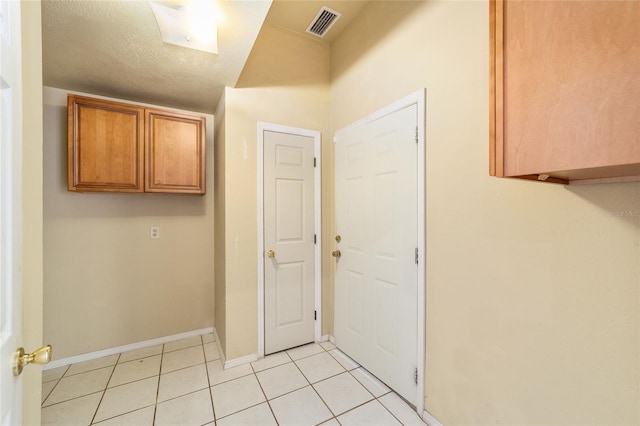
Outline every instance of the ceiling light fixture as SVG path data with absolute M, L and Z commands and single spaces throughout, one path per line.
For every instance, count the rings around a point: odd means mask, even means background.
M 213 3 L 209 0 L 174 1 L 168 0 L 158 0 L 149 2 L 161 32 L 162 40 L 166 43 L 203 51 L 218 55 L 216 11 Z

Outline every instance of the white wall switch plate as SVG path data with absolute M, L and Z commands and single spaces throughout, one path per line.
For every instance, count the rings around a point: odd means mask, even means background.
M 160 238 L 160 234 L 159 227 L 155 226 L 150 228 L 150 238 L 152 239 L 156 239 Z

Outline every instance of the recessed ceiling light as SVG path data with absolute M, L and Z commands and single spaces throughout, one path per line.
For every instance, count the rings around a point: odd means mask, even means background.
M 159 0 L 161 1 L 149 1 L 159 27 L 163 42 L 212 53 L 218 55 L 216 11 L 212 2 L 205 0 L 195 0 L 179 2 Z

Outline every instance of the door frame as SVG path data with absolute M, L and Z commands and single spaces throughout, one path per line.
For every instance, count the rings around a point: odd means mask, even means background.
M 257 260 L 258 278 L 258 358 L 264 357 L 265 353 L 265 305 L 264 242 L 264 132 L 268 131 L 308 137 L 312 137 L 314 141 L 314 156 L 315 160 L 314 177 L 314 232 L 317 237 L 315 246 L 314 257 L 315 264 L 314 277 L 314 308 L 317 314 L 314 327 L 315 342 L 320 341 L 321 337 L 322 312 L 321 307 L 322 246 L 321 219 L 321 132 L 264 122 L 258 122 L 257 129 L 257 162 L 258 170 L 257 174 L 258 252 Z
M 417 308 L 417 352 L 416 356 L 417 380 L 416 411 L 421 417 L 424 410 L 424 399 L 425 393 L 424 384 L 426 349 L 426 291 L 427 287 L 426 276 L 426 89 L 421 89 L 337 131 L 333 140 L 335 144 L 340 133 L 372 122 L 392 113 L 413 105 L 417 106 L 417 214 L 418 252 L 417 297 L 418 301 Z

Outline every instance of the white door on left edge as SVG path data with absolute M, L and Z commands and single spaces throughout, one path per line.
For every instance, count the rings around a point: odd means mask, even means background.
M 314 295 L 315 256 L 314 237 L 315 206 L 314 183 L 314 137 L 264 130 L 264 253 L 265 307 L 265 355 L 314 341 L 314 308 L 315 304 Z
M 1 122 L 0 127 L 1 142 L 0 149 L 0 369 L 0 426 L 21 424 L 20 417 L 21 413 L 22 379 L 12 374 L 13 355 L 18 346 L 22 344 L 21 325 L 21 254 L 22 250 L 21 195 L 22 101 L 21 76 L 20 2 L 0 0 L 0 41 L 1 45 L 0 68 L 0 86 L 1 92 L 0 115 Z

